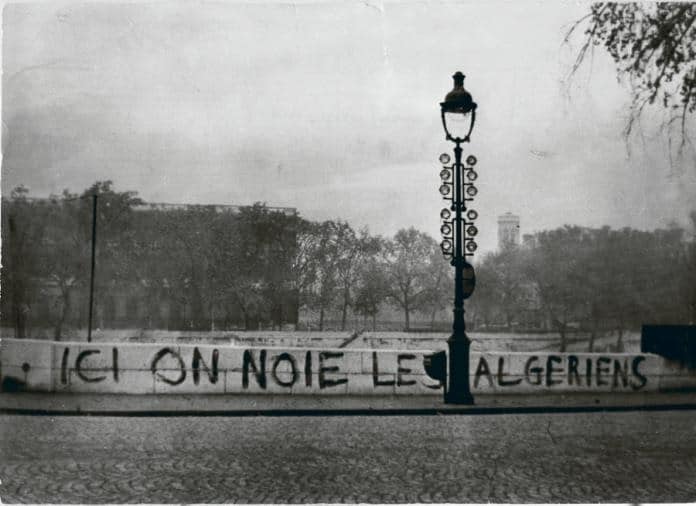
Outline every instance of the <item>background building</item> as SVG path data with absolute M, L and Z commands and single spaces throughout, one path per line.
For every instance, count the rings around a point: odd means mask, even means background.
M 498 217 L 498 246 L 499 250 L 503 250 L 512 246 L 518 246 L 520 241 L 520 217 L 507 211 L 506 213 Z

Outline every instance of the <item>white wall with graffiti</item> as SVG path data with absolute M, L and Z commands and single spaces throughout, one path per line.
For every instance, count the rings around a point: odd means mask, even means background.
M 169 393 L 371 395 L 442 395 L 442 384 L 425 373 L 424 358 L 433 352 L 424 350 L 382 350 L 252 347 L 201 345 L 61 342 L 3 339 L 0 343 L 0 379 L 4 390 L 88 393 L 164 394 Z M 529 353 L 490 353 L 472 353 L 470 363 L 470 385 L 475 394 L 578 392 L 650 392 L 670 390 L 696 390 L 696 371 L 653 354 Z

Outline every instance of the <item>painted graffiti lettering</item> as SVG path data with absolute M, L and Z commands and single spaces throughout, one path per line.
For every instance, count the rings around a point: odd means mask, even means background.
M 608 365 L 611 364 L 611 359 L 607 357 L 600 357 L 597 359 L 596 370 L 596 384 L 599 386 L 608 385 L 608 382 L 604 380 L 603 375 L 610 372 Z M 603 363 L 607 365 L 607 367 L 602 367 Z
M 68 383 L 67 371 L 70 348 L 66 347 L 63 352 L 61 363 L 61 375 L 60 373 L 61 383 L 65 385 Z
M 621 361 L 615 359 L 613 362 L 613 379 L 612 386 L 616 389 L 619 385 L 619 378 L 621 378 L 621 386 L 625 388 L 628 386 L 628 368 L 627 359 L 623 359 L 623 368 Z
M 546 378 L 546 385 L 551 386 L 555 384 L 561 384 L 563 380 L 557 380 L 553 379 L 553 375 L 558 372 L 562 373 L 564 369 L 558 368 L 554 368 L 553 364 L 556 363 L 560 364 L 562 362 L 562 358 L 554 355 L 550 355 L 547 357 Z
M 499 356 L 495 376 L 492 372 L 485 357 L 480 357 L 474 374 L 473 385 L 477 389 L 482 378 L 486 378 L 490 387 L 509 387 L 518 385 L 524 380 L 526 384 L 534 386 L 552 387 L 564 384 L 571 386 L 598 387 L 611 386 L 615 388 L 626 388 L 630 387 L 635 390 L 643 388 L 647 383 L 647 377 L 640 372 L 639 367 L 646 357 L 638 356 L 633 358 L 629 369 L 628 358 L 619 359 L 606 356 L 599 356 L 595 358 L 588 357 L 584 362 L 584 371 L 581 371 L 581 361 L 576 355 L 548 355 L 543 362 L 538 355 L 531 355 L 525 360 L 523 372 L 512 373 L 509 366 L 506 371 L 506 356 Z
M 535 366 L 536 367 L 531 367 L 532 363 L 538 362 L 538 356 L 530 356 L 525 365 L 525 379 L 527 383 L 537 386 L 542 384 L 542 380 L 543 368 Z M 536 375 L 534 378 L 534 382 L 532 379 L 532 375 Z
M 298 381 L 300 373 L 296 358 L 290 353 L 284 352 L 276 355 L 270 368 L 271 378 L 276 385 L 291 388 Z M 245 350 L 243 354 L 242 375 L 242 388 L 249 389 L 249 372 L 253 372 L 259 387 L 265 390 L 267 386 L 266 360 L 267 350 L 259 351 L 258 365 L 251 350 Z M 318 380 L 320 389 L 334 387 L 348 382 L 348 378 L 344 377 L 334 378 L 328 378 L 327 374 L 336 374 L 340 372 L 339 366 L 325 364 L 328 360 L 341 358 L 345 355 L 341 352 L 319 352 L 319 359 Z M 308 350 L 305 354 L 305 364 L 304 368 L 305 384 L 308 388 L 312 386 L 312 352 Z M 287 364 L 290 372 L 282 372 L 278 370 L 281 364 Z M 289 373 L 289 377 L 284 376 Z
M 395 385 L 395 379 L 387 380 L 380 379 L 380 375 L 378 361 L 378 354 L 375 350 L 372 353 L 372 368 L 373 386 L 377 387 L 380 386 L 391 386 Z
M 324 364 L 326 360 L 342 358 L 345 355 L 341 352 L 319 352 L 319 388 L 322 389 L 329 387 L 334 387 L 348 382 L 348 379 L 344 377 L 342 378 L 329 379 L 326 377 L 326 373 L 339 373 L 339 368 L 337 365 L 328 367 Z
M 577 356 L 573 355 L 568 357 L 568 378 L 567 376 L 568 385 L 578 384 L 579 385 L 581 384 L 579 375 L 578 371 L 578 367 L 579 361 Z
M 368 380 L 378 393 L 398 387 L 408 389 L 414 386 L 438 389 L 443 385 L 433 385 L 419 368 L 421 356 L 418 352 L 397 352 L 350 350 L 292 350 L 251 348 L 247 349 L 219 349 L 212 346 L 172 346 L 128 349 L 126 356 L 118 347 L 93 345 L 88 347 L 66 344 L 56 349 L 56 382 L 70 389 L 71 382 L 96 384 L 108 382 L 143 385 L 137 383 L 144 374 L 149 378 L 148 367 L 156 381 L 172 386 L 182 385 L 187 381 L 205 391 L 206 386 L 219 385 L 214 391 L 237 392 L 252 389 L 294 393 L 296 388 L 319 392 L 352 383 L 358 376 Z M 515 390 L 516 388 L 562 390 L 568 387 L 573 389 L 640 390 L 645 388 L 649 379 L 644 369 L 645 355 L 540 353 L 536 354 L 490 354 L 476 356 L 471 387 Z M 147 350 L 146 364 L 140 366 L 139 350 Z M 122 381 L 125 374 L 129 381 Z
M 305 386 L 310 387 L 312 386 L 312 356 L 311 351 L 307 351 L 305 355 Z
M 275 382 L 279 385 L 287 387 L 292 387 L 297 380 L 298 374 L 296 362 L 294 357 L 288 353 L 285 352 L 278 355 L 275 359 L 272 368 L 272 376 Z M 290 366 L 292 376 L 289 381 L 284 381 L 278 376 L 277 371 L 278 366 L 284 361 L 287 362 Z
M 115 382 L 119 382 L 119 376 L 118 353 L 118 349 L 114 347 L 113 349 L 112 347 L 112 364 L 113 378 Z
M 245 390 L 249 387 L 249 369 L 252 369 L 257 381 L 257 383 L 262 389 L 266 389 L 266 372 L 265 368 L 266 358 L 266 349 L 260 351 L 259 356 L 259 361 L 260 367 L 257 366 L 254 360 L 252 352 L 249 350 L 245 350 L 243 354 L 242 381 L 242 385 Z
M 480 357 L 478 365 L 475 372 L 474 384 L 474 388 L 478 387 L 479 381 L 481 376 L 485 375 L 488 380 L 491 387 L 494 387 L 493 379 L 491 376 L 490 369 L 486 360 L 484 357 Z
M 411 374 L 413 372 L 411 368 L 402 367 L 402 360 L 415 360 L 416 356 L 413 354 L 398 354 L 397 359 L 397 386 L 407 386 L 416 384 L 416 381 L 412 379 L 408 380 L 404 379 L 404 376 Z
M 186 377 L 186 371 L 184 361 L 178 352 L 170 348 L 166 347 L 158 351 L 155 355 L 152 361 L 151 368 L 152 373 L 161 381 L 174 386 L 183 383 Z M 172 379 L 167 377 L 158 371 L 158 364 L 166 355 L 170 355 L 178 361 L 179 377 L 175 379 Z
M 632 374 L 641 382 L 638 384 L 633 384 L 631 385 L 634 390 L 638 390 L 644 387 L 647 383 L 647 377 L 640 373 L 638 368 L 639 364 L 645 360 L 645 357 L 641 356 L 636 356 L 632 362 Z
M 218 379 L 218 367 L 219 353 L 218 349 L 213 349 L 210 368 L 204 361 L 198 347 L 195 347 L 193 351 L 192 368 L 192 373 L 194 384 L 198 385 L 200 381 L 200 367 L 202 365 L 208 375 L 209 381 L 213 384 L 217 383 Z
M 504 369 L 504 358 L 499 356 L 498 367 L 498 372 L 497 374 L 498 384 L 502 386 L 510 386 L 520 384 L 523 378 L 519 378 L 514 380 L 505 380 L 504 377 L 505 376 Z
M 79 378 L 86 382 L 94 383 L 102 381 L 106 379 L 106 376 L 90 377 L 85 375 L 85 374 L 82 370 L 82 363 L 84 359 L 91 355 L 100 354 L 100 350 L 83 350 L 78 354 L 75 365 L 75 370 Z
M 106 376 L 102 375 L 98 376 L 93 376 L 86 374 L 96 370 L 103 371 L 107 369 L 103 367 L 95 368 L 90 368 L 83 365 L 88 356 L 101 354 L 101 350 L 95 349 L 87 349 L 80 352 L 76 358 L 73 369 L 80 380 L 89 383 L 97 383 L 105 380 Z M 69 365 L 70 347 L 66 347 L 63 351 L 61 360 L 60 375 L 60 384 L 67 385 L 69 381 L 69 372 L 71 369 Z M 115 383 L 119 381 L 118 350 L 114 347 L 112 350 L 112 360 L 111 369 Z

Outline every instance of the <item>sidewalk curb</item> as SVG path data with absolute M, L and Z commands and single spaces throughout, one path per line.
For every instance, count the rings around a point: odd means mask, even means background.
M 441 399 L 430 396 L 327 396 L 247 395 L 242 396 L 178 394 L 159 395 L 0 393 L 0 414 L 59 416 L 187 417 L 196 416 L 385 416 L 518 414 L 678 410 L 696 410 L 696 394 L 692 392 L 669 393 L 622 394 L 520 395 L 482 395 L 475 398 L 476 404 L 469 406 L 444 404 Z
M 541 414 L 563 414 L 574 413 L 652 411 L 673 411 L 696 410 L 696 403 L 688 404 L 617 406 L 519 407 L 476 408 L 420 409 L 392 409 L 384 410 L 380 409 L 330 410 L 248 410 L 224 411 L 67 411 L 0 408 L 1 415 L 50 416 L 88 416 L 111 417 L 250 417 L 258 416 L 275 417 L 302 417 L 315 416 L 319 417 L 336 416 L 436 416 L 459 415 Z

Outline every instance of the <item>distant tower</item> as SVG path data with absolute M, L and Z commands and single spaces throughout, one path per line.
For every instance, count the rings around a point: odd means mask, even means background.
M 498 222 L 498 246 L 499 250 L 502 250 L 512 246 L 518 246 L 520 238 L 520 217 L 509 212 L 506 213 L 498 217 L 497 224 Z

